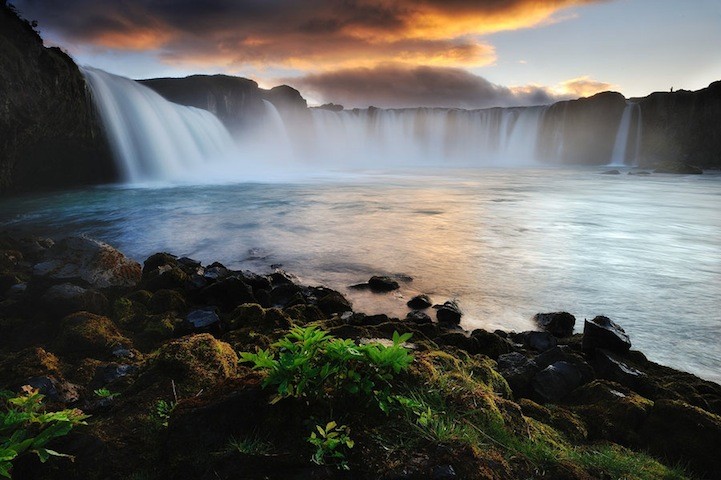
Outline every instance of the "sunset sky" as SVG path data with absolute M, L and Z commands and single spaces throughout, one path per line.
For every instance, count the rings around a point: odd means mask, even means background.
M 717 0 L 475 0 L 252 0 L 248 1 L 138 0 L 18 0 L 14 3 L 26 19 L 37 20 L 46 44 L 61 46 L 79 62 L 133 78 L 223 73 L 253 78 L 266 88 L 283 82 L 298 88 L 311 103 L 335 102 L 348 106 L 440 106 L 472 108 L 547 103 L 562 98 L 573 98 L 611 89 L 629 96 L 641 96 L 657 90 L 702 88 L 721 77 L 721 1 Z

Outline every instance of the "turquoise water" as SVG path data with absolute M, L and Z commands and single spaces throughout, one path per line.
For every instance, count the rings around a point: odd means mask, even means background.
M 140 261 L 156 251 L 167 251 L 209 262 L 217 260 L 229 266 L 268 272 L 275 263 L 308 283 L 321 283 L 348 293 L 359 311 L 405 314 L 404 302 L 415 292 L 429 293 L 436 302 L 457 297 L 465 313 L 464 326 L 521 330 L 532 328 L 530 318 L 535 312 L 566 310 L 576 315 L 579 332 L 584 319 L 604 313 L 625 327 L 635 346 L 654 360 L 721 382 L 721 175 L 685 176 L 599 175 L 596 169 L 503 169 L 495 170 L 436 170 L 350 173 L 267 184 L 112 186 L 7 199 L 0 202 L 0 227 L 51 236 L 85 234 L 106 241 Z M 413 277 L 398 293 L 381 296 L 347 290 L 347 286 L 367 280 L 371 274 L 401 274 Z

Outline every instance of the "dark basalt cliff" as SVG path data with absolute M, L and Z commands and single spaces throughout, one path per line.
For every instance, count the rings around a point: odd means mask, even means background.
M 213 113 L 232 131 L 241 131 L 255 123 L 258 117 L 265 114 L 264 100 L 271 102 L 281 113 L 291 115 L 295 112 L 305 112 L 307 104 L 298 91 L 286 85 L 278 86 L 269 90 L 261 89 L 255 81 L 246 78 L 223 75 L 194 75 L 183 78 L 161 78 L 141 80 L 139 82 L 151 88 L 168 100 L 180 104 L 204 109 Z
M 674 160 L 686 162 L 705 168 L 721 168 L 721 80 L 710 84 L 707 88 L 696 91 L 658 92 L 637 100 L 641 108 L 642 114 L 641 159 L 647 163 Z
M 37 190 L 111 181 L 116 177 L 113 162 L 99 124 L 81 72 L 71 59 L 61 49 L 44 47 L 42 40 L 29 23 L 20 19 L 12 7 L 8 6 L 5 0 L 0 0 L 0 193 Z

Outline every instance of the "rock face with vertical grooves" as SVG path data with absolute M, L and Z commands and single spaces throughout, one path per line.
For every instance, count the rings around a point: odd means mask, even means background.
M 58 48 L 45 48 L 42 40 L 31 24 L 21 19 L 5 0 L 0 0 L 0 193 L 25 191 L 109 182 L 116 178 L 115 168 L 82 75 L 70 57 Z

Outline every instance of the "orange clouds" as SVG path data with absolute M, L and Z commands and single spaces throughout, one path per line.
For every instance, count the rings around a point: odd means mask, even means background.
M 496 32 L 531 27 L 555 21 L 557 12 L 572 6 L 588 3 L 595 0 L 441 0 L 318 0 L 310 2 L 291 0 L 259 1 L 212 0 L 206 2 L 135 0 L 117 2 L 90 0 L 68 0 L 61 3 L 47 0 L 19 0 L 18 5 L 26 15 L 39 20 L 42 27 L 51 29 L 74 44 L 119 50 L 153 50 L 166 62 L 188 65 L 221 65 L 235 69 L 243 66 L 289 68 L 318 71 L 362 66 L 369 67 L 390 62 L 412 65 L 475 67 L 493 64 L 496 59 L 495 51 L 481 36 Z
M 553 90 L 558 94 L 573 97 L 587 97 L 603 91 L 608 91 L 617 87 L 615 85 L 608 83 L 594 80 L 587 76 L 583 76 L 565 81 L 556 86 Z

